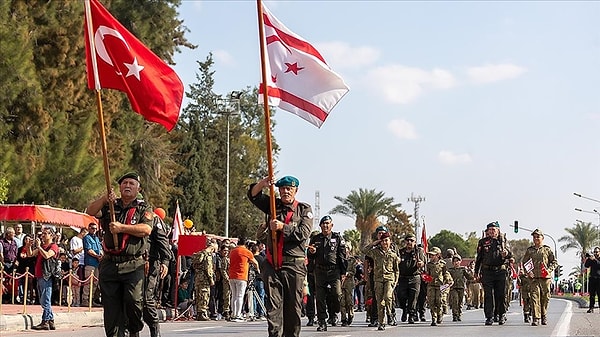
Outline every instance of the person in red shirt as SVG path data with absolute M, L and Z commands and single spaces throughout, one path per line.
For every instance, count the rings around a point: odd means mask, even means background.
M 245 245 L 246 238 L 240 237 L 237 243 L 237 247 L 230 251 L 229 279 L 231 291 L 231 307 L 232 305 L 231 321 L 236 322 L 243 322 L 242 312 L 244 296 L 246 290 L 248 279 L 249 262 L 253 264 L 260 273 L 259 265 L 253 254 Z
M 53 277 L 60 277 L 60 269 L 57 268 L 58 262 L 59 248 L 57 244 L 52 241 L 54 231 L 51 227 L 47 227 L 42 230 L 41 236 L 35 239 L 35 249 L 30 250 L 28 256 L 37 256 L 35 267 L 35 276 L 37 280 L 39 302 L 43 310 L 41 323 L 31 327 L 35 330 L 55 330 L 54 319 L 51 305 L 51 301 L 53 284 Z

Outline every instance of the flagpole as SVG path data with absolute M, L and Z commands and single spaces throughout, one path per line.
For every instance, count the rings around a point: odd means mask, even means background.
M 272 148 L 270 114 L 269 110 L 268 97 L 267 72 L 265 58 L 266 53 L 265 46 L 264 26 L 262 2 L 261 0 L 257 0 L 257 6 L 259 30 L 261 64 L 263 101 L 265 124 L 266 150 L 268 165 L 268 175 L 270 183 L 269 187 L 270 191 L 270 219 L 276 219 L 275 193 L 275 189 L 272 183 L 274 175 L 272 152 Z M 278 270 L 279 258 L 276 253 L 277 245 L 277 232 L 271 229 L 272 252 L 274 268 Z
M 90 3 L 90 0 L 85 0 L 86 23 L 90 48 L 90 54 L 92 62 L 93 73 L 96 93 L 96 100 L 100 130 L 102 152 L 103 158 L 104 173 L 107 191 L 107 195 L 110 195 L 112 189 L 110 179 L 110 174 L 107 150 L 107 146 L 101 97 L 101 88 L 99 79 L 96 55 L 96 50 L 93 37 L 93 28 Z M 114 204 L 109 201 L 108 203 L 110 212 L 111 222 L 116 222 L 114 207 Z M 116 233 L 113 233 L 113 243 L 115 248 L 118 247 L 118 237 Z

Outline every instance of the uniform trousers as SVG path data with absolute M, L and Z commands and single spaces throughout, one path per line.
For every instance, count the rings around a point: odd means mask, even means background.
M 306 266 L 304 262 L 304 257 L 298 258 L 291 258 L 284 256 L 282 267 L 278 271 L 265 259 L 260 266 L 262 280 L 265 284 L 266 300 L 266 307 L 268 315 L 268 337 L 299 337 L 301 328 L 301 315 L 303 291 L 306 274 Z
M 493 318 L 495 313 L 500 316 L 505 314 L 506 310 L 505 305 L 505 290 L 507 273 L 505 269 L 493 270 L 488 270 L 484 269 L 482 273 L 482 282 L 484 293 L 484 311 L 486 319 Z
M 325 270 L 317 267 L 315 271 L 316 301 L 317 313 L 318 321 L 324 321 L 328 318 L 331 319 L 335 319 L 336 315 L 340 310 L 340 302 L 342 293 L 341 289 L 340 270 L 336 269 Z
M 539 319 L 547 316 L 547 309 L 550 298 L 550 289 L 551 279 L 547 278 L 532 278 L 529 284 L 531 312 L 534 319 Z

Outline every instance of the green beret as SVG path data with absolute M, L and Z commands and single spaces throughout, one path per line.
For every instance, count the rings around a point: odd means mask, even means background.
M 323 224 L 324 222 L 330 220 L 328 221 L 332 221 L 332 218 L 328 215 L 325 216 L 320 219 L 320 220 L 319 224 Z
M 543 231 L 539 229 L 535 229 L 531 234 L 533 236 L 535 235 L 544 236 L 543 232 L 541 232 Z
M 137 173 L 132 171 L 125 174 L 118 179 L 118 183 L 121 184 L 123 180 L 128 178 L 133 179 L 139 182 L 140 182 L 140 178 L 138 174 Z
M 498 222 L 497 221 L 493 221 L 495 222 L 492 222 L 487 225 L 487 229 L 492 228 L 499 228 L 500 226 Z
M 389 231 L 387 227 L 383 225 L 378 226 L 375 230 L 375 233 L 382 231 L 383 232 L 387 232 Z
M 292 176 L 285 176 L 281 178 L 275 183 L 276 188 L 277 187 L 282 187 L 286 186 L 297 187 L 299 186 L 299 180 L 296 178 Z

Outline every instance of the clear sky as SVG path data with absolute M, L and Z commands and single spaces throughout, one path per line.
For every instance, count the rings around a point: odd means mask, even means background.
M 323 1 L 265 1 L 271 12 L 291 30 L 313 44 L 333 69 L 344 78 L 350 89 L 320 129 L 285 111 L 278 111 L 274 136 L 281 147 L 276 169 L 279 175 L 295 175 L 301 181 L 298 199 L 315 205 L 315 191 L 320 191 L 320 216 L 326 215 L 338 203 L 333 196 L 345 196 L 358 188 L 375 189 L 400 202 L 410 215 L 415 205 L 407 201 L 412 193 L 424 197 L 420 209 L 430 237 L 445 228 L 461 234 L 484 229 L 487 223 L 498 220 L 508 239 L 531 238 L 527 232 L 513 233 L 509 225 L 518 219 L 521 226 L 533 229 L 539 227 L 558 240 L 577 219 L 599 225 L 600 203 L 574 196 L 574 192 L 600 200 L 600 139 L 600 2 L 487 2 Z M 176 70 L 187 87 L 196 80 L 197 60 L 203 61 L 211 51 L 215 60 L 215 92 L 221 94 L 259 85 L 260 73 L 256 1 L 184 1 L 179 12 L 190 31 L 186 37 L 199 48 L 176 55 Z M 559 248 L 558 257 L 567 275 L 577 262 L 574 251 L 562 253 Z M 353 229 L 354 219 L 334 215 L 335 230 Z M 576 207 L 593 213 L 576 212 Z

